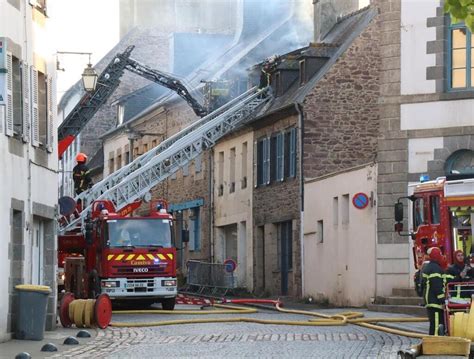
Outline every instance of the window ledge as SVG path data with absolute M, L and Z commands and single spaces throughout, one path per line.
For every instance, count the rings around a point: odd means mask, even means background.
M 473 89 L 465 90 L 450 90 L 441 94 L 440 97 L 441 100 L 451 100 L 470 99 L 474 99 L 474 87 Z

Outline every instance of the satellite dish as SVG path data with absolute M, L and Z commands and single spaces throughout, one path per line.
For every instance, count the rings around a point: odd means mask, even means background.
M 76 204 L 75 200 L 71 197 L 67 196 L 62 196 L 58 201 L 60 210 L 60 214 L 64 216 L 68 216 L 74 213 L 74 212 L 76 208 Z

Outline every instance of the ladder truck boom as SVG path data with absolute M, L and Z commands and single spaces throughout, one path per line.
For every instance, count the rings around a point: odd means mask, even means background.
M 191 94 L 180 80 L 169 74 L 151 68 L 131 58 L 130 55 L 135 46 L 129 46 L 124 52 L 116 55 L 99 76 L 96 89 L 92 92 L 86 93 L 61 124 L 58 129 L 58 155 L 60 159 L 64 153 L 75 138 L 100 108 L 109 98 L 119 85 L 125 69 L 176 92 L 181 97 L 191 106 L 196 115 L 201 117 L 206 115 L 207 111 Z
M 160 150 L 153 150 L 148 153 L 137 158 L 125 168 L 113 183 L 108 177 L 96 184 L 93 188 L 77 197 L 76 202 L 81 199 L 83 210 L 77 217 L 69 221 L 63 221 L 58 225 L 61 233 L 72 229 L 83 223 L 91 213 L 93 203 L 102 200 L 112 201 L 119 211 L 134 202 L 146 197 L 151 189 L 194 159 L 205 150 L 213 147 L 218 140 L 246 122 L 252 116 L 256 115 L 258 109 L 272 98 L 266 89 L 258 89 L 254 87 L 239 98 L 239 101 L 232 101 L 232 105 L 218 115 L 203 119 L 196 124 L 192 124 L 176 135 L 170 138 L 168 143 L 164 143 Z

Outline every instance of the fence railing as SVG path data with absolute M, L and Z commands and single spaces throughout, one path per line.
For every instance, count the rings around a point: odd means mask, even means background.
M 224 295 L 231 289 L 235 288 L 236 284 L 235 278 L 233 272 L 227 272 L 224 264 L 218 263 L 210 263 L 193 260 L 189 260 L 187 263 L 187 267 L 188 271 L 187 280 L 185 291 L 195 292 L 199 294 Z

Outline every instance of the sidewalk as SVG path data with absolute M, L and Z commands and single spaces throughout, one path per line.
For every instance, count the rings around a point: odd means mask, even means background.
M 56 330 L 45 332 L 44 339 L 41 341 L 19 340 L 14 339 L 0 344 L 0 359 L 13 359 L 18 354 L 22 352 L 26 352 L 30 354 L 32 358 L 43 358 L 71 349 L 74 345 L 64 345 L 63 342 L 69 336 L 75 337 L 81 329 L 73 328 L 63 328 L 59 323 Z M 86 330 L 91 334 L 91 338 L 77 338 L 81 346 L 82 345 L 93 339 L 97 336 L 97 330 L 88 328 Z M 49 352 L 41 352 L 41 347 L 47 343 L 54 343 L 58 349 L 58 351 L 53 353 Z

